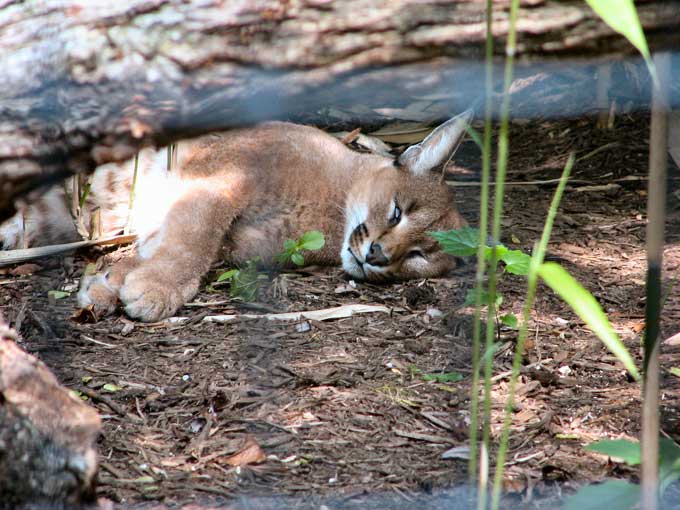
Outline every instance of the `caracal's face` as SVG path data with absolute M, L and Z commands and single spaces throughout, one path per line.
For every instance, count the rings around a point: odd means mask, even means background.
M 455 260 L 443 254 L 428 231 L 459 228 L 465 224 L 454 208 L 452 193 L 445 184 L 440 184 L 433 175 L 414 176 L 405 169 L 390 165 L 355 183 L 348 195 L 345 211 L 346 219 L 344 239 L 341 256 L 343 268 L 353 278 L 371 281 L 384 281 L 441 275 L 455 266 Z

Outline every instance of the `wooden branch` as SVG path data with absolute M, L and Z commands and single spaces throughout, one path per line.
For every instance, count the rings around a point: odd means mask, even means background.
M 12 212 L 14 199 L 45 182 L 58 180 L 68 173 L 91 170 L 96 164 L 130 158 L 143 143 L 164 143 L 213 130 L 234 127 L 269 118 L 287 118 L 323 124 L 326 109 L 342 105 L 392 105 L 410 96 L 439 94 L 447 96 L 448 110 L 461 110 L 470 105 L 481 88 L 480 63 L 484 38 L 484 2 L 477 0 L 352 0 L 333 2 L 325 0 L 254 0 L 246 2 L 203 1 L 200 6 L 181 0 L 135 0 L 119 2 L 0 0 L 0 64 L 3 70 L 3 84 L 0 90 L 0 221 Z M 616 56 L 631 54 L 634 49 L 620 36 L 604 25 L 582 0 L 523 0 L 518 25 L 520 61 L 569 57 Z M 677 47 L 680 42 L 680 1 L 650 0 L 638 3 L 640 17 L 653 48 Z M 496 1 L 495 24 L 496 54 L 502 55 L 508 23 L 507 0 Z M 358 114 L 348 121 L 365 123 L 367 119 Z
M 0 495 L 0 509 L 20 508 L 24 507 L 75 508 L 94 496 L 94 484 L 97 467 L 95 443 L 102 426 L 98 414 L 59 384 L 54 376 L 44 364 L 21 350 L 15 342 L 18 338 L 15 332 L 7 327 L 0 316 Z

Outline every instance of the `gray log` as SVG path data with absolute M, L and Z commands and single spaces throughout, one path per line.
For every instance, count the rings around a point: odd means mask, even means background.
M 269 118 L 287 118 L 314 123 L 326 123 L 325 108 L 349 104 L 381 105 L 424 94 L 449 94 L 449 110 L 463 110 L 481 89 L 481 62 L 484 42 L 484 2 L 477 0 L 351 0 L 334 2 L 327 0 L 293 0 L 205 1 L 200 6 L 180 0 L 83 1 L 0 0 L 0 68 L 4 69 L 0 91 L 0 221 L 12 213 L 14 198 L 44 183 L 74 172 L 89 171 L 97 164 L 131 157 L 143 143 L 163 143 L 212 130 L 234 127 Z M 601 22 L 583 1 L 523 0 L 518 24 L 520 65 L 530 60 L 572 57 L 618 57 L 633 53 L 631 45 Z M 638 3 L 639 13 L 652 48 L 677 47 L 680 42 L 680 1 L 650 0 Z M 508 24 L 508 2 L 495 2 L 495 53 L 501 56 Z
M 95 442 L 102 427 L 98 414 L 60 385 L 54 376 L 44 364 L 21 350 L 15 342 L 18 336 L 0 318 L 0 509 L 35 508 L 76 508 L 94 496 L 94 485 L 97 466 Z

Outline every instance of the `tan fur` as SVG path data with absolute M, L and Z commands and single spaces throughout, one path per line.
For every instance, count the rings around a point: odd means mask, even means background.
M 336 265 L 341 263 L 350 276 L 371 281 L 382 281 L 442 275 L 455 266 L 455 260 L 439 251 L 435 241 L 427 235 L 428 231 L 462 227 L 466 223 L 454 208 L 452 192 L 433 175 L 398 166 L 390 158 L 354 152 L 332 137 L 315 128 L 272 121 L 252 128 L 211 135 L 179 144 L 179 167 L 173 173 L 175 194 L 158 190 L 150 196 L 139 195 L 137 201 L 169 199 L 168 209 L 160 225 L 141 233 L 136 253 L 98 274 L 84 277 L 79 295 L 80 306 L 92 304 L 105 311 L 113 311 L 119 298 L 129 316 L 148 321 L 154 321 L 171 315 L 198 292 L 201 279 L 220 255 L 236 265 L 259 255 L 267 266 L 281 250 L 285 239 L 299 237 L 308 230 L 324 232 L 326 243 L 322 250 L 304 253 L 306 264 Z M 397 205 L 402 213 L 399 223 L 389 217 Z M 380 257 L 369 255 L 370 248 L 381 250 Z

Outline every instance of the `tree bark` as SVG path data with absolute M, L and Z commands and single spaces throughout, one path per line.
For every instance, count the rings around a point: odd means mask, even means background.
M 95 444 L 101 425 L 98 414 L 59 384 L 54 376 L 44 364 L 24 352 L 16 344 L 17 334 L 5 325 L 0 316 L 0 509 L 35 508 L 76 508 L 94 496 L 94 484 L 97 467 Z
M 450 111 L 468 107 L 481 89 L 481 63 L 485 33 L 483 0 L 350 0 L 336 3 L 328 0 L 262 0 L 201 2 L 200 7 L 182 0 L 135 0 L 123 2 L 83 2 L 79 0 L 0 0 L 0 62 L 4 75 L 0 91 L 0 221 L 12 213 L 15 198 L 42 183 L 55 180 L 73 172 L 88 171 L 99 163 L 130 158 L 143 143 L 164 143 L 209 131 L 234 127 L 269 118 L 286 118 L 316 123 L 328 122 L 324 112 L 340 105 L 393 105 L 407 97 L 445 95 Z M 520 62 L 560 58 L 617 57 L 634 53 L 629 43 L 602 23 L 583 1 L 523 0 L 518 25 Z M 649 0 L 638 3 L 639 14 L 652 49 L 674 47 L 680 43 L 680 1 Z M 497 0 L 494 18 L 495 53 L 502 56 L 508 24 L 508 0 Z M 358 114 L 345 121 L 376 121 Z

